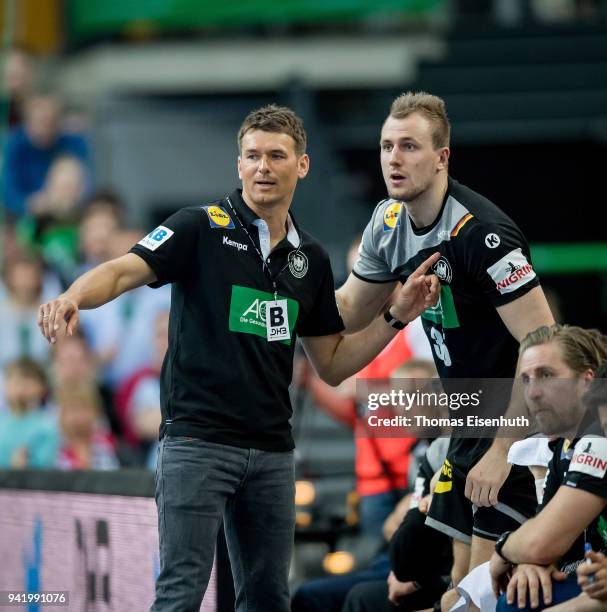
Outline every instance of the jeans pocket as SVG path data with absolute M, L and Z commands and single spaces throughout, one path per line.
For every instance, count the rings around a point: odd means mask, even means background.
M 172 444 L 190 443 L 195 442 L 198 438 L 187 436 L 181 436 L 165 435 L 165 444 L 169 445 Z

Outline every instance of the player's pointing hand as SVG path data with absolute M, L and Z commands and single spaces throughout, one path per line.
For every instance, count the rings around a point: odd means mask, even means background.
M 427 273 L 431 268 L 440 258 L 440 253 L 436 252 L 428 258 L 410 275 L 405 283 L 397 294 L 394 302 L 390 309 L 391 315 L 403 322 L 409 322 L 413 320 L 428 308 L 434 306 L 438 301 L 440 289 L 440 284 L 436 275 Z

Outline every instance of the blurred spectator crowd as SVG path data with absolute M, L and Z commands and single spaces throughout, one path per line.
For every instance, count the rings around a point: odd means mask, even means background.
M 145 232 L 124 225 L 124 204 L 119 194 L 96 184 L 92 164 L 92 151 L 82 118 L 67 112 L 55 91 L 37 89 L 34 59 L 25 49 L 14 49 L 5 57 L 2 108 L 5 131 L 2 182 L 2 233 L 0 301 L 0 468 L 30 467 L 72 469 L 113 469 L 122 465 L 155 467 L 155 443 L 160 422 L 159 372 L 167 345 L 170 289 L 140 288 L 97 310 L 83 312 L 79 332 L 51 347 L 42 336 L 37 326 L 38 305 L 59 295 L 76 277 L 96 265 L 124 254 Z

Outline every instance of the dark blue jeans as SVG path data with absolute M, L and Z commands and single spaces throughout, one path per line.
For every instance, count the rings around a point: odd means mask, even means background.
M 577 583 L 577 578 L 576 574 L 572 574 L 565 580 L 561 582 L 552 581 L 552 599 L 549 606 L 555 606 L 578 596 L 581 592 L 581 588 Z M 538 608 L 531 608 L 528 596 L 527 599 L 527 606 L 520 609 L 516 603 L 516 595 L 514 604 L 508 604 L 506 600 L 506 594 L 502 594 L 498 600 L 496 608 L 496 612 L 536 612 L 547 607 L 543 599 L 541 592 L 539 600 L 540 604 Z
M 363 535 L 376 537 L 379 543 L 383 542 L 383 526 L 384 522 L 394 509 L 399 500 L 404 496 L 405 490 L 402 489 L 393 491 L 369 495 L 361 495 L 359 501 L 360 523 L 360 528 Z
M 382 554 L 377 556 L 369 569 L 354 572 L 341 576 L 324 577 L 308 581 L 301 585 L 294 595 L 291 608 L 292 612 L 340 612 L 348 594 L 353 587 L 361 583 L 381 580 L 385 583 L 390 571 L 390 564 L 387 554 Z
M 223 517 L 226 538 L 235 587 L 237 612 L 289 612 L 288 572 L 293 548 L 295 515 L 294 502 L 294 473 L 293 452 L 268 452 L 213 443 L 194 438 L 165 436 L 160 443 L 156 476 L 156 500 L 158 509 L 160 550 L 160 572 L 156 585 L 156 598 L 151 612 L 198 612 L 208 584 L 213 562 L 217 533 Z

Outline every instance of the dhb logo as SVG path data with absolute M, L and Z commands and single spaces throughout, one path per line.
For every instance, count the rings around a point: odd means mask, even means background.
M 137 243 L 152 251 L 154 251 L 173 236 L 174 231 L 164 226 L 159 226 L 145 237 Z
M 159 230 L 155 230 L 148 236 L 150 237 L 155 241 L 160 241 L 167 235 L 167 231 L 164 229 L 157 229 Z
M 284 319 L 283 312 L 282 308 L 278 307 L 270 307 L 270 324 L 272 327 L 276 327 L 280 326 L 284 324 Z
M 270 337 L 279 337 L 281 338 L 288 334 L 288 329 L 285 324 L 285 319 L 283 309 L 280 307 L 269 307 L 269 315 Z

